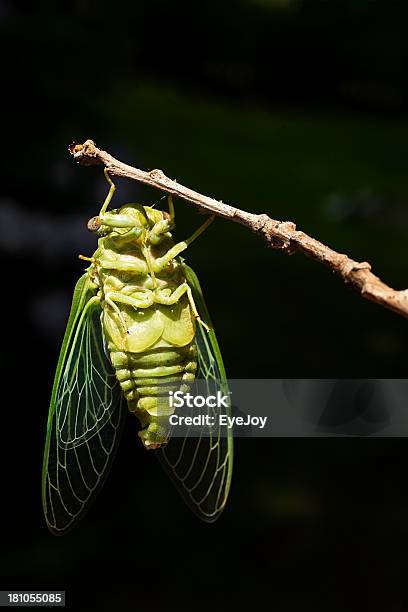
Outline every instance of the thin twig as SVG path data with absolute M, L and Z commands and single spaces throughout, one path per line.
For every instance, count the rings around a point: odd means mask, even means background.
M 358 262 L 351 259 L 346 255 L 335 251 L 297 229 L 295 223 L 273 220 L 265 214 L 253 214 L 236 208 L 192 190 L 169 178 L 161 170 L 156 169 L 146 172 L 123 163 L 97 147 L 91 139 L 82 144 L 74 143 L 68 149 L 78 163 L 82 165 L 104 165 L 112 176 L 128 178 L 159 189 L 191 203 L 203 212 L 212 214 L 242 224 L 263 237 L 271 248 L 278 249 L 290 255 L 296 252 L 301 252 L 327 266 L 363 297 L 387 308 L 400 315 L 408 318 L 408 290 L 395 290 L 388 286 L 372 273 L 370 264 L 366 262 Z

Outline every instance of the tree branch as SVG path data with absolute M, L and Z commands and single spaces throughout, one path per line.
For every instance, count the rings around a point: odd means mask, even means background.
M 74 143 L 69 147 L 69 151 L 80 165 L 104 165 L 112 176 L 128 178 L 151 186 L 176 196 L 191 203 L 204 213 L 209 213 L 241 224 L 263 237 L 271 248 L 280 250 L 290 255 L 296 252 L 301 252 L 325 265 L 337 274 L 363 297 L 387 308 L 400 315 L 408 318 L 408 290 L 395 290 L 388 286 L 372 273 L 370 264 L 366 262 L 358 262 L 351 259 L 346 255 L 335 251 L 297 229 L 295 223 L 273 220 L 265 214 L 256 215 L 236 208 L 192 190 L 167 177 L 161 170 L 156 169 L 146 172 L 123 163 L 97 147 L 91 139 L 82 144 Z

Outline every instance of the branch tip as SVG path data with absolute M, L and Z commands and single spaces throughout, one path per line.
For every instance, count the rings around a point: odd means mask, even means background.
M 69 145 L 68 150 L 70 154 L 74 157 L 78 164 L 87 166 L 88 165 L 92 165 L 104 163 L 99 159 L 99 151 L 96 146 L 93 140 L 89 139 L 82 144 L 75 141 Z

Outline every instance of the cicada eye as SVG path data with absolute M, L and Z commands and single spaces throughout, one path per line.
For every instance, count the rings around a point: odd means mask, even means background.
M 96 217 L 93 217 L 88 221 L 87 226 L 88 230 L 92 232 L 98 232 L 101 226 L 102 225 L 101 220 L 98 216 L 94 216 Z

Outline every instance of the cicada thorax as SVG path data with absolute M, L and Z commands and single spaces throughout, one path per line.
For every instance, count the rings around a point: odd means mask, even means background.
M 195 321 L 186 290 L 186 281 L 182 266 L 177 259 L 171 258 L 167 261 L 166 256 L 175 244 L 168 230 L 161 235 L 155 229 L 161 221 L 168 222 L 168 214 L 145 207 L 147 219 L 153 216 L 143 234 L 129 240 L 122 240 L 123 233 L 112 232 L 99 239 L 98 249 L 95 254 L 94 272 L 98 278 L 103 309 L 102 319 L 104 333 L 111 359 L 130 410 L 138 416 L 143 428 L 139 434 L 146 448 L 156 448 L 167 441 L 166 431 L 169 417 L 175 410 L 169 406 L 169 391 L 187 391 L 194 380 L 197 367 L 195 340 Z M 153 232 L 154 244 L 150 238 L 149 231 Z M 166 229 L 165 222 L 162 229 Z

